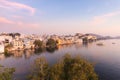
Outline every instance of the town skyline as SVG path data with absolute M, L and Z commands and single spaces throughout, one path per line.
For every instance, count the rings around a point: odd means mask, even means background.
M 0 11 L 1 9 L 0 18 L 0 23 L 1 27 L 0 32 L 17 32 L 27 34 L 51 34 L 64 35 L 68 34 L 81 33 L 85 34 L 86 33 L 93 33 L 101 35 L 110 36 L 120 36 L 120 31 L 119 33 L 120 27 L 119 21 L 120 19 L 120 1 L 118 0 L 100 0 L 102 1 L 90 0 L 92 1 L 87 0 L 83 1 L 84 0 L 75 0 L 77 1 L 69 0 L 63 0 L 59 1 L 51 0 L 50 1 L 46 0 L 37 0 L 35 1 L 31 0 L 27 1 L 21 0 L 0 0 Z

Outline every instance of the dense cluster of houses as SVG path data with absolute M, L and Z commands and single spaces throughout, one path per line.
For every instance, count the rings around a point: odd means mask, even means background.
M 3 53 L 4 52 L 6 47 L 8 47 L 8 50 L 12 51 L 13 50 L 22 50 L 27 49 L 34 48 L 34 42 L 35 40 L 39 40 L 43 41 L 44 44 L 46 44 L 47 40 L 50 38 L 55 39 L 53 40 L 57 41 L 58 46 L 59 45 L 70 44 L 77 43 L 81 43 L 91 41 L 97 40 L 97 38 L 98 37 L 87 34 L 83 34 L 85 35 L 78 33 L 77 33 L 74 35 L 64 35 L 60 36 L 56 35 L 39 35 L 31 34 L 33 35 L 28 35 L 17 33 L 1 33 L 0 36 L 0 53 Z

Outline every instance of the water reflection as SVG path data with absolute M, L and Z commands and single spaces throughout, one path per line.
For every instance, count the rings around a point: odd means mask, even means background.
M 52 48 L 50 47 L 44 48 L 32 49 L 22 50 L 18 50 L 10 52 L 11 53 L 0 54 L 0 60 L 11 57 L 17 58 L 17 59 L 25 57 L 23 58 L 28 59 L 32 56 L 35 55 L 39 55 L 46 52 L 51 53 L 55 53 L 53 52 L 58 51 L 64 49 L 71 49 L 71 51 L 74 45 L 74 48 L 78 50 L 84 47 L 87 49 L 93 44 L 91 43 L 84 43 L 82 44 L 76 44 L 72 45 L 74 44 L 66 45 L 60 45 L 56 47 Z
M 49 48 L 42 48 L 34 49 L 20 50 L 13 51 L 8 53 L 0 54 L 0 60 L 11 57 L 18 58 L 20 58 L 24 57 L 26 59 L 30 58 L 32 55 L 37 54 L 39 55 L 40 54 L 44 52 L 54 53 L 54 52 L 60 48 L 60 47 L 51 48 L 47 47 Z
M 78 49 L 82 48 L 83 46 L 83 44 L 75 44 L 75 48 Z
M 5 59 L 5 55 L 4 54 L 0 54 L 0 60 L 1 60 Z
M 38 55 L 45 52 L 51 53 L 55 53 L 54 52 L 65 48 L 69 48 L 73 47 L 73 44 L 69 45 L 60 45 L 56 47 L 52 48 L 50 47 L 44 48 L 32 49 L 22 50 L 18 50 L 7 53 L 3 54 L 0 54 L 0 60 L 11 57 L 18 58 L 18 59 L 24 57 L 26 59 L 28 59 L 35 54 L 36 55 Z M 83 47 L 87 47 L 91 45 L 87 43 L 85 44 L 74 44 L 74 47 L 77 49 L 79 49 Z
M 46 49 L 44 48 L 37 48 L 39 49 L 35 49 L 34 52 L 35 54 L 39 54 L 46 51 Z
M 58 47 L 50 48 L 52 47 L 47 47 L 46 50 L 50 53 L 54 53 L 57 49 L 58 51 Z
M 16 69 L 15 76 L 17 80 L 25 80 L 26 76 L 29 72 L 29 69 L 35 59 L 41 56 L 47 57 L 46 58 L 49 62 L 49 63 L 53 64 L 61 57 L 66 53 L 70 53 L 72 55 L 79 55 L 84 58 L 95 63 L 96 63 L 95 70 L 99 75 L 100 76 L 100 80 L 120 80 L 120 48 L 119 50 L 120 44 L 120 40 L 110 40 L 106 41 L 101 41 L 106 45 L 104 46 L 98 46 L 95 44 L 99 42 L 89 43 L 79 44 L 69 45 L 65 45 L 59 46 L 56 48 L 48 49 L 50 48 L 44 49 L 46 48 L 41 48 L 34 50 L 15 51 L 14 51 L 8 54 L 0 54 L 0 64 L 9 67 L 15 67 Z M 112 44 L 114 42 L 117 44 Z
M 91 47 L 92 44 L 96 42 L 91 42 L 89 43 L 83 43 L 83 46 L 81 47 L 86 47 L 87 48 Z
M 33 49 L 31 50 L 26 50 L 24 51 L 24 55 L 25 59 L 29 59 L 33 54 L 34 56 L 34 50 Z

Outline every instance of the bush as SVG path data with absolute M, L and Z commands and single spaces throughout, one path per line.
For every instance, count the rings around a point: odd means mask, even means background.
M 39 58 L 35 60 L 34 70 L 33 74 L 35 75 L 31 75 L 31 79 L 29 80 L 98 80 L 98 77 L 94 70 L 94 68 L 92 64 L 85 60 L 80 58 L 81 57 L 73 57 L 67 54 L 68 55 L 65 55 L 62 59 L 52 66 L 49 66 L 45 58 L 43 59 L 44 58 Z
M 46 80 L 48 77 L 48 73 L 49 69 L 48 64 L 45 58 L 37 58 L 34 63 L 33 69 L 31 75 L 28 76 L 28 79 L 33 80 Z
M 35 39 L 34 44 L 36 48 L 41 48 L 43 45 L 43 41 L 37 40 L 36 41 Z
M 48 39 L 48 40 L 46 44 L 47 47 L 51 48 L 55 48 L 57 46 L 57 42 L 53 39 Z
M 0 80 L 12 80 L 13 74 L 15 71 L 15 69 L 13 68 L 6 68 L 2 66 L 0 66 Z

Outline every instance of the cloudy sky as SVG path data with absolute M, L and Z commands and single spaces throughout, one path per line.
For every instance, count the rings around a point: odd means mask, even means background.
M 47 34 L 73 34 L 78 32 L 81 33 L 93 33 L 105 35 L 109 35 L 116 36 L 120 35 L 120 0 L 0 0 L 0 32 L 15 32 L 28 33 Z

